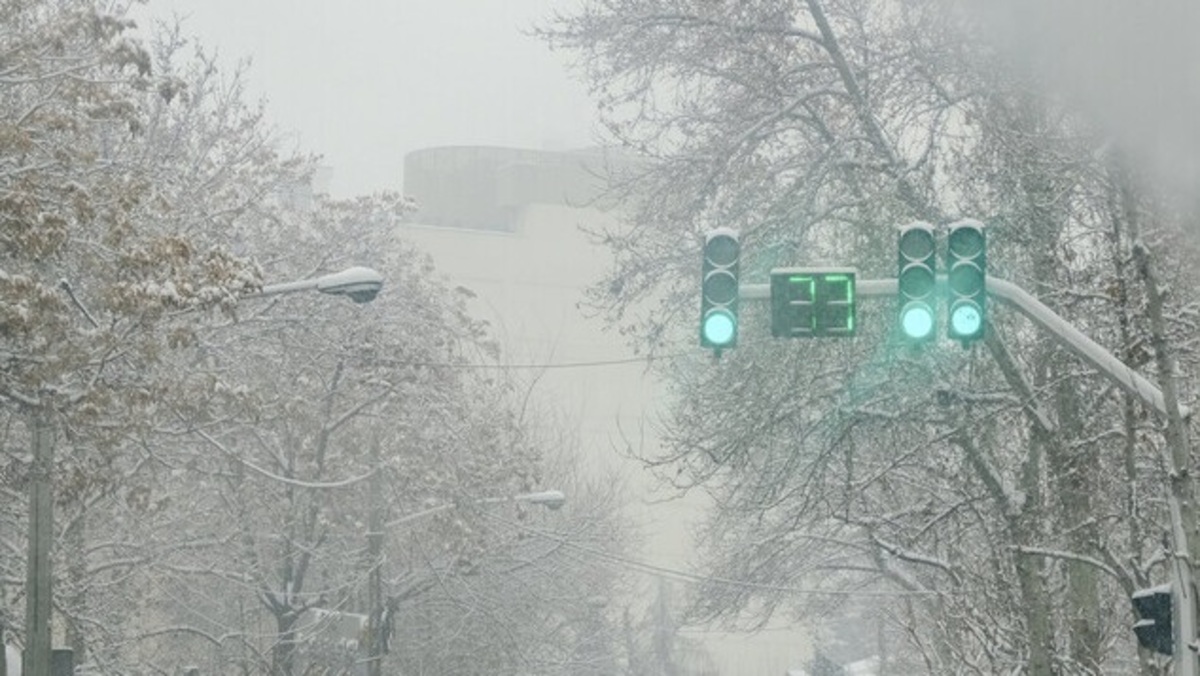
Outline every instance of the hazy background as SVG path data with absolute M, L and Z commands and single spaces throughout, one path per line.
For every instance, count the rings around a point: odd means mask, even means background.
M 562 57 L 522 32 L 554 10 L 567 11 L 576 3 L 562 0 L 344 0 L 154 0 L 136 11 L 145 21 L 183 17 L 186 31 L 232 64 L 239 58 L 253 57 L 250 79 L 256 93 L 268 99 L 270 119 L 304 150 L 322 152 L 335 171 L 332 192 L 339 197 L 386 188 L 400 188 L 403 154 L 414 149 L 445 144 L 476 144 L 558 149 L 590 145 L 594 138 L 594 114 L 584 86 L 569 79 Z M 1070 102 L 1086 107 L 1130 146 L 1159 179 L 1193 194 L 1200 192 L 1200 41 L 1193 35 L 1200 26 L 1200 2 L 1193 0 L 947 0 L 949 12 L 956 3 L 978 13 L 1021 66 L 1035 69 Z
M 1200 199 L 1200 42 L 1195 35 L 1200 27 L 1200 2 L 1193 0 L 949 0 L 965 4 L 982 19 L 990 39 L 996 40 L 1011 56 L 1018 67 L 1032 69 L 1047 88 L 1059 95 L 1066 104 L 1081 108 L 1111 132 L 1124 151 L 1137 160 L 1159 186 L 1170 188 L 1191 200 Z
M 554 9 L 570 7 L 570 3 L 541 0 L 398 0 L 394 2 L 347 0 L 335 3 L 324 0 L 151 0 L 148 6 L 135 8 L 140 24 L 181 17 L 185 35 L 193 35 L 231 67 L 238 59 L 253 58 L 248 77 L 255 95 L 267 99 L 269 119 L 303 150 L 322 153 L 334 171 L 331 191 L 337 198 L 400 186 L 404 153 L 426 146 L 472 144 L 561 149 L 591 145 L 594 115 L 583 85 L 570 81 L 561 58 L 539 41 L 522 33 Z

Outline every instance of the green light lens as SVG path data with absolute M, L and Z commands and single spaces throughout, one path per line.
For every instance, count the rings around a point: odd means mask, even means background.
M 951 312 L 950 321 L 952 329 L 956 335 L 965 336 L 974 336 L 980 331 L 982 324 L 982 318 L 980 310 L 974 303 L 964 302 L 955 306 Z
M 902 330 L 907 337 L 914 340 L 927 338 L 932 332 L 934 327 L 934 319 L 932 309 L 927 305 L 920 303 L 911 303 L 902 310 L 900 321 Z
M 714 346 L 728 345 L 734 338 L 736 327 L 736 323 L 733 317 L 729 312 L 722 310 L 714 310 L 704 317 L 703 330 L 705 339 Z

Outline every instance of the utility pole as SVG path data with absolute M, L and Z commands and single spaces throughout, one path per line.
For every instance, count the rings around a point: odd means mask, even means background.
M 1197 654 L 1190 645 L 1197 637 L 1197 601 L 1193 567 L 1200 559 L 1200 518 L 1197 513 L 1195 480 L 1191 472 L 1191 443 L 1186 409 L 1180 405 L 1176 383 L 1177 361 L 1166 340 L 1167 325 L 1163 315 L 1163 293 L 1158 284 L 1146 249 L 1139 243 L 1133 248 L 1133 256 L 1147 289 L 1147 309 L 1151 323 L 1151 340 L 1163 388 L 1163 396 L 1166 409 L 1166 438 L 1169 455 L 1171 499 L 1169 503 L 1175 547 L 1172 553 L 1172 567 L 1176 576 L 1176 606 L 1173 610 L 1177 619 L 1179 636 L 1174 649 L 1176 676 L 1197 676 Z
M 28 423 L 32 439 L 32 459 L 29 484 L 29 508 L 26 592 L 26 638 L 22 661 L 22 675 L 27 676 L 52 676 L 52 634 L 51 629 L 52 595 L 53 494 L 52 475 L 54 464 L 54 420 L 48 392 L 42 392 L 39 401 L 29 403 L 30 411 Z M 327 294 L 347 296 L 358 304 L 373 301 L 383 284 L 383 276 L 373 269 L 357 266 L 343 271 L 312 279 L 264 286 L 260 292 L 246 297 L 259 297 L 312 290 Z M 380 516 L 372 511 L 372 518 L 379 517 L 372 527 L 372 553 L 373 561 L 377 561 L 381 548 Z M 380 583 L 378 562 L 372 569 L 373 588 L 377 598 Z M 95 327 L 97 323 L 76 300 L 71 297 Z M 6 661 L 0 659 L 0 675 L 8 670 Z M 4 625 L 0 622 L 0 649 L 2 649 Z M 374 664 L 372 676 L 379 676 L 378 665 Z M 372 483 L 373 490 L 380 491 L 378 483 Z M 378 447 L 374 451 L 378 464 Z
M 51 549 L 53 534 L 52 522 L 53 502 L 52 477 L 54 446 L 53 430 L 50 411 L 43 401 L 33 407 L 29 417 L 33 449 L 33 457 L 29 487 L 29 516 L 26 597 L 26 642 L 23 657 L 23 673 L 27 676 L 51 676 L 51 588 L 52 582 Z

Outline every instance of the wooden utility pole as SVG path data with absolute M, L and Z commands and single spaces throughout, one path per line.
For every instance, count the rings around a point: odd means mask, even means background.
M 52 520 L 53 502 L 52 477 L 54 446 L 54 439 L 50 412 L 44 404 L 33 406 L 30 420 L 33 448 L 33 461 L 31 466 L 29 512 L 26 600 L 26 642 L 23 658 L 23 673 L 27 676 L 51 676 L 51 605 L 52 583 L 51 548 L 53 536 Z

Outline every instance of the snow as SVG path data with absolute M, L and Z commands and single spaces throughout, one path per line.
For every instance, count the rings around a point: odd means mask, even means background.
M 1159 594 L 1170 594 L 1172 591 L 1172 585 L 1169 583 L 1165 583 L 1157 586 L 1138 590 L 1131 594 L 1131 598 L 1135 599 L 1152 596 Z

